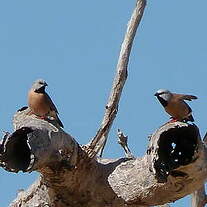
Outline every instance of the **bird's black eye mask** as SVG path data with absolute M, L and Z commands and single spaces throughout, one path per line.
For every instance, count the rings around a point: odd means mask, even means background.
M 164 108 L 165 107 L 168 105 L 168 102 L 159 96 L 157 96 L 158 99 Z

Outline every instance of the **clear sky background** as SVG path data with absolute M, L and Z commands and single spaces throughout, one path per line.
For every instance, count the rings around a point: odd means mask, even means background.
M 59 1 L 51 0 L 17 0 L 4 1 L 0 0 L 0 86 L 1 90 L 0 125 L 1 130 L 12 131 L 12 116 L 17 109 L 27 104 L 27 92 L 33 81 L 38 78 L 44 78 L 48 83 L 48 92 L 56 104 L 66 131 L 76 138 L 80 144 L 85 144 L 94 136 L 103 116 L 104 109 L 111 87 L 121 43 L 126 29 L 127 24 L 135 4 L 135 0 L 106 0 L 102 1 L 92 0 L 87 1 L 73 0 L 63 0 Z M 187 93 L 197 95 L 199 99 L 190 103 L 193 110 L 196 123 L 199 127 L 202 137 L 207 130 L 206 121 L 206 104 L 207 96 L 206 92 L 207 62 L 207 29 L 206 25 L 207 15 L 206 11 L 207 1 L 177 0 L 170 1 L 162 0 L 150 0 L 148 4 L 134 43 L 129 66 L 129 76 L 123 92 L 118 114 L 110 134 L 104 157 L 116 158 L 124 156 L 123 151 L 117 143 L 116 136 L 116 128 L 121 128 L 129 137 L 129 145 L 136 156 L 142 156 L 146 151 L 148 141 L 147 136 L 168 120 L 169 116 L 165 113 L 161 106 L 153 95 L 158 88 L 165 88 L 178 93 Z M 6 207 L 16 196 L 18 189 L 26 189 L 38 177 L 37 173 L 24 173 L 13 174 L 0 169 L 0 207 Z M 190 198 L 184 198 L 170 205 L 174 207 L 181 207 L 190 206 Z

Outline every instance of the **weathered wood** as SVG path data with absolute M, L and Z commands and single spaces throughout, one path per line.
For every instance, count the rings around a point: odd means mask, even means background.
M 134 159 L 122 158 L 116 160 L 96 158 L 95 155 L 104 148 L 110 128 L 117 113 L 119 101 L 123 87 L 127 77 L 127 66 L 134 37 L 144 11 L 146 0 L 138 0 L 130 21 L 127 30 L 121 50 L 117 67 L 117 71 L 102 123 L 94 139 L 86 146 L 81 147 L 74 139 L 74 138 L 59 128 L 55 121 L 37 119 L 34 115 L 30 116 L 27 115 L 27 109 L 21 111 L 16 114 L 13 121 L 15 130 L 13 134 L 6 134 L 0 145 L 0 165 L 6 170 L 13 172 L 17 172 L 21 170 L 25 172 L 37 171 L 41 172 L 41 176 L 28 190 L 19 192 L 17 199 L 9 206 L 14 207 L 48 206 L 53 207 L 123 207 L 146 207 L 163 204 L 177 200 L 193 192 L 200 187 L 206 179 L 207 161 L 207 150 L 200 138 L 199 132 L 196 126 L 180 122 L 168 123 L 158 129 L 151 137 L 147 153 L 143 157 Z
M 87 146 L 88 148 L 88 152 L 91 157 L 95 156 L 96 154 L 100 152 L 101 157 L 102 156 L 103 150 L 107 140 L 108 134 L 115 118 L 118 111 L 118 106 L 121 95 L 125 82 L 127 78 L 127 68 L 130 54 L 134 38 L 138 27 L 141 21 L 144 11 L 146 4 L 146 0 L 137 0 L 136 6 L 133 12 L 130 20 L 128 24 L 127 30 L 122 44 L 118 61 L 117 65 L 116 72 L 108 102 L 105 108 L 105 113 L 100 127 L 95 136 L 90 142 Z
M 207 202 L 207 198 L 205 190 L 205 182 L 202 187 L 193 193 L 192 194 L 191 206 L 194 207 L 203 207 L 205 206 Z M 203 139 L 203 141 L 206 145 L 207 143 L 207 133 L 206 133 Z
M 56 162 L 62 163 L 67 161 L 68 165 L 75 166 L 77 161 L 78 145 L 76 141 L 68 134 L 63 131 L 56 122 L 48 120 L 48 121 L 36 118 L 35 115 L 28 116 L 29 109 L 25 109 L 25 110 L 17 112 L 14 116 L 13 123 L 15 131 L 14 133 L 10 134 L 7 133 L 5 137 L 1 146 L 1 156 L 0 154 L 1 165 L 7 169 L 13 172 L 17 172 L 21 170 L 25 172 L 28 171 L 39 170 L 48 166 L 55 161 Z
M 205 187 L 203 184 L 203 186 L 192 194 L 192 205 L 190 206 L 195 207 L 205 207 L 206 203 L 207 203 L 207 199 L 205 191 Z
M 52 124 L 44 120 L 38 119 L 32 116 L 26 116 L 26 110 L 16 114 L 14 121 L 16 130 L 13 134 L 9 136 L 8 142 L 3 142 L 0 160 L 9 168 L 11 160 L 7 156 L 12 159 L 12 148 L 17 151 L 22 150 L 21 141 L 30 147 L 27 148 L 28 155 L 33 154 L 35 158 L 27 157 L 35 160 L 31 168 L 20 169 L 18 164 L 20 159 L 13 159 L 12 170 L 17 171 L 19 170 L 28 171 L 38 170 L 41 174 L 41 178 L 27 191 L 20 193 L 16 201 L 11 204 L 12 207 L 20 205 L 29 207 L 31 203 L 37 203 L 39 206 L 44 205 L 63 207 L 67 206 L 76 207 L 114 207 L 118 206 L 123 207 L 134 207 L 159 205 L 177 200 L 195 191 L 203 183 L 207 176 L 206 173 L 207 168 L 206 161 L 206 149 L 200 138 L 199 132 L 196 126 L 180 122 L 168 123 L 157 130 L 151 137 L 147 153 L 141 158 L 132 159 L 122 158 L 114 160 L 110 159 L 102 159 L 98 158 L 94 159 L 89 158 L 87 153 L 76 142 L 72 137 Z M 27 131 L 24 134 L 25 129 L 32 129 L 32 131 Z M 45 199 L 41 200 L 43 194 Z
M 156 205 L 163 204 L 174 201 L 188 194 L 198 187 L 202 185 L 202 181 L 205 180 L 206 156 L 206 150 L 199 137 L 198 129 L 193 125 L 188 125 L 184 123 L 178 122 L 176 123 L 170 123 L 163 126 L 152 135 L 147 153 L 143 158 L 137 160 L 129 166 L 125 164 L 116 168 L 114 172 L 109 177 L 110 184 L 118 196 L 124 199 L 127 203 L 142 202 L 147 205 Z M 119 177 L 119 185 L 114 181 Z M 172 147 L 172 143 L 176 144 L 175 148 Z M 181 157 L 178 153 L 181 152 Z
M 117 134 L 118 138 L 118 142 L 124 150 L 125 152 L 126 159 L 127 158 L 135 159 L 133 158 L 135 158 L 133 154 L 131 152 L 128 146 L 128 136 L 125 136 L 123 132 L 119 129 L 118 128 Z

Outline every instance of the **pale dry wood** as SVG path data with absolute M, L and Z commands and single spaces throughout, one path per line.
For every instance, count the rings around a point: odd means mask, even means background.
M 73 137 L 63 131 L 63 130 L 55 121 L 49 120 L 48 121 L 41 119 L 36 118 L 35 115 L 27 115 L 30 110 L 31 109 L 27 109 L 22 111 L 17 112 L 14 116 L 13 123 L 15 132 L 11 134 L 7 133 L 4 137 L 3 141 L 1 145 L 0 156 L 0 165 L 6 169 L 12 172 L 17 172 L 21 170 L 25 172 L 39 170 L 48 166 L 55 161 L 60 163 L 64 162 L 68 162 L 71 166 L 75 166 L 77 161 L 77 155 L 79 146 Z
M 203 186 L 192 194 L 192 205 L 190 206 L 195 207 L 205 207 L 205 206 L 207 202 L 207 198 L 205 190 L 205 186 L 203 184 Z
M 207 154 L 207 150 L 200 139 L 198 129 L 194 126 L 179 122 L 166 124 L 157 130 L 151 137 L 149 146 L 146 154 L 142 158 L 130 159 L 123 158 L 114 160 L 112 159 L 91 159 L 88 155 L 87 148 L 81 148 L 75 140 L 61 129 L 59 129 L 55 122 L 49 123 L 31 116 L 25 116 L 24 112 L 16 114 L 14 121 L 15 132 L 5 137 L 6 141 L 2 143 L 0 150 L 0 162 L 4 165 L 6 170 L 9 170 L 12 157 L 8 157 L 7 151 L 13 153 L 12 149 L 22 149 L 21 138 L 27 149 L 28 155 L 28 159 L 32 160 L 31 154 L 35 155 L 32 165 L 24 171 L 29 171 L 36 170 L 42 173 L 42 177 L 26 191 L 19 193 L 18 197 L 11 205 L 11 207 L 18 206 L 26 207 L 37 206 L 63 207 L 67 206 L 72 207 L 138 207 L 159 205 L 177 200 L 195 191 L 197 187 L 201 186 L 207 176 L 206 174 L 207 166 L 206 162 Z M 102 125 L 95 138 L 91 143 L 93 157 L 103 146 L 107 138 L 109 130 L 118 110 L 118 104 L 123 86 L 126 79 L 127 71 L 125 68 L 122 79 L 113 86 L 120 88 L 112 90 L 112 95 L 115 91 L 119 94 L 109 96 L 115 100 L 108 103 L 113 103 L 106 106 L 106 125 Z M 171 144 L 175 142 L 182 154 L 178 161 L 170 155 L 172 154 Z M 16 161 L 14 155 L 11 170 L 18 170 L 19 164 L 15 165 Z M 127 68 L 128 57 L 123 56 L 123 61 L 127 65 L 122 64 Z M 144 2 L 142 11 L 144 11 L 146 1 L 139 0 L 137 5 Z M 131 51 L 131 46 L 129 43 L 127 50 Z M 141 12 L 138 14 L 141 19 L 143 13 Z
M 36 141 L 24 142 L 30 145 L 29 150 L 35 155 L 34 166 L 27 171 L 38 170 L 42 175 L 40 179 L 26 191 L 19 193 L 18 197 L 11 205 L 11 207 L 23 206 L 22 207 L 35 205 L 40 206 L 47 205 L 57 207 L 101 207 L 129 207 L 152 206 L 159 205 L 177 200 L 196 190 L 196 187 L 201 186 L 206 177 L 207 164 L 206 163 L 206 149 L 200 139 L 198 130 L 195 125 L 190 125 L 181 122 L 169 123 L 158 129 L 151 137 L 147 153 L 142 158 L 130 159 L 125 158 L 115 159 L 89 159 L 88 154 L 66 133 L 59 130 L 55 133 L 51 133 L 50 138 L 46 137 L 51 128 L 57 128 L 53 124 L 30 116 L 25 116 L 24 111 L 15 115 L 14 123 L 16 127 L 16 132 L 19 132 L 22 128 L 31 127 L 33 131 L 28 133 L 27 140 L 31 139 L 30 133 L 35 131 Z M 170 150 L 172 142 L 176 142 L 179 150 L 183 150 L 182 153 L 186 152 L 181 158 L 178 163 L 174 162 L 172 163 Z M 23 147 L 14 141 L 13 145 L 6 145 L 6 151 L 9 151 Z M 15 133 L 10 138 L 9 142 L 12 143 L 12 139 L 16 140 Z M 40 143 L 46 138 L 43 145 Z M 58 148 L 53 143 L 59 144 Z M 164 155 L 163 152 L 170 152 Z M 18 140 L 21 140 L 21 135 Z M 36 149 L 35 154 L 33 149 Z
M 135 158 L 131 152 L 128 146 L 128 136 L 124 135 L 124 134 L 119 128 L 117 131 L 118 141 L 119 145 L 120 144 L 123 149 L 124 149 L 126 158 L 129 158 L 133 159 Z
M 192 194 L 192 199 L 191 204 L 192 202 L 192 207 L 204 207 L 207 203 L 207 196 L 205 190 L 205 186 L 203 183 L 203 186 Z M 207 133 L 206 133 L 203 139 L 204 143 L 207 144 Z
M 127 68 L 130 54 L 134 38 L 138 27 L 141 21 L 144 11 L 146 4 L 146 0 L 137 0 L 136 5 L 136 6 L 133 12 L 130 20 L 128 24 L 127 30 L 122 44 L 120 53 L 117 66 L 116 72 L 111 91 L 105 111 L 104 117 L 100 127 L 95 136 L 92 140 L 88 145 L 89 150 L 89 154 L 92 158 L 94 156 L 101 151 L 101 156 L 106 143 L 107 139 L 110 129 L 118 111 L 118 106 L 121 95 L 125 82 L 127 78 Z
M 200 180 L 201 177 L 206 176 L 202 164 L 206 163 L 206 151 L 200 154 L 196 149 L 196 151 L 192 158 L 195 161 L 191 164 L 186 166 L 180 163 L 181 165 L 179 168 L 172 165 L 177 165 L 181 160 L 185 163 L 188 159 L 188 154 L 187 150 L 191 145 L 188 145 L 188 137 L 184 137 L 188 134 L 188 131 L 183 124 L 184 123 L 180 123 L 176 126 L 172 124 L 171 127 L 172 127 L 168 135 L 165 130 L 170 126 L 169 124 L 162 127 L 152 135 L 150 143 L 148 150 L 148 155 L 143 157 L 139 162 L 143 164 L 141 168 L 134 167 L 132 164 L 132 168 L 133 169 L 129 170 L 129 166 L 126 165 L 127 170 L 123 167 L 117 167 L 115 171 L 109 176 L 109 180 L 110 184 L 116 193 L 125 200 L 130 201 L 141 197 L 146 195 L 145 201 L 147 204 L 154 205 L 162 204 L 177 200 L 178 198 L 185 196 L 181 191 L 185 191 L 186 195 L 191 191 L 192 192 L 196 187 L 194 182 L 196 182 L 199 187 L 202 183 L 202 179 Z M 173 164 L 171 159 L 172 159 L 169 149 L 170 149 L 171 145 L 170 141 L 176 141 L 180 151 L 185 145 L 187 149 L 183 149 L 182 153 L 186 154 L 187 157 L 180 158 L 179 162 Z M 118 173 L 119 175 L 119 185 L 115 186 L 113 178 L 116 179 Z M 176 135 L 174 130 L 179 130 L 177 136 L 180 139 L 174 140 Z M 201 141 L 198 144 L 199 148 L 203 149 L 203 145 Z M 194 163 L 198 161 L 198 156 L 201 160 L 202 163 Z M 149 189 L 148 190 L 143 193 L 143 188 Z M 158 181 L 156 185 L 154 181 L 154 178 Z M 150 171 L 141 171 L 146 168 Z M 155 202 L 155 200 L 159 203 L 150 203 L 150 201 Z M 137 174 L 137 177 L 133 177 L 134 174 Z M 202 173 L 199 176 L 198 173 Z M 192 147 L 194 145 L 192 142 Z M 168 155 L 170 157 L 167 159 Z M 153 177 L 154 173 L 155 177 Z M 163 137 L 161 136 L 166 135 Z M 196 181 L 201 180 L 198 182 Z

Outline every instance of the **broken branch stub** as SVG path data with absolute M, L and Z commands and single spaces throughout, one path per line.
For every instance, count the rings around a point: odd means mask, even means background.
M 76 141 L 68 134 L 63 131 L 54 121 L 46 121 L 41 119 L 37 119 L 34 115 L 28 116 L 27 114 L 29 110 L 24 108 L 22 111 L 18 111 L 14 116 L 13 122 L 14 126 L 15 132 L 11 134 L 7 133 L 4 137 L 3 141 L 1 145 L 0 160 L 0 165 L 9 171 L 16 172 L 21 170 L 24 172 L 36 170 L 40 170 L 56 162 L 64 162 L 66 159 L 69 166 L 75 166 L 77 157 L 78 145 Z
M 131 152 L 128 146 L 128 136 L 125 136 L 123 132 L 122 132 L 119 128 L 117 132 L 118 140 L 118 144 L 120 144 L 123 149 L 124 149 L 126 158 L 128 158 L 135 159 L 135 158 Z

